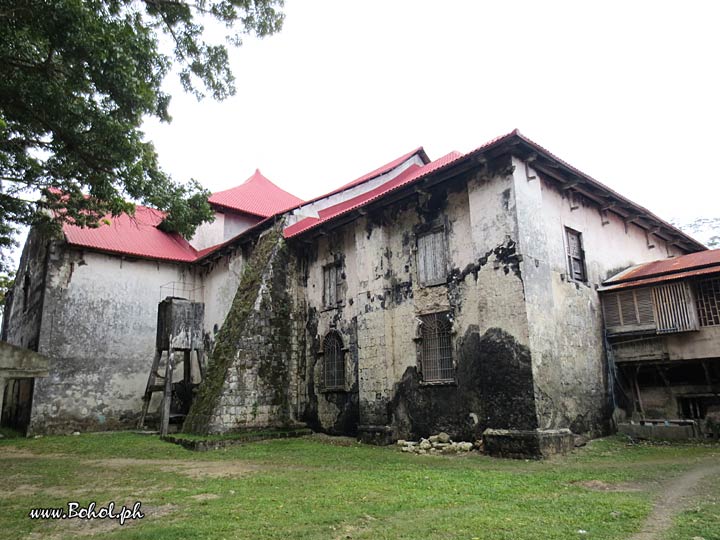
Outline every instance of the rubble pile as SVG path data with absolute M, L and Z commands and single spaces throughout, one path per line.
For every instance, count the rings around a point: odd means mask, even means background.
M 475 443 L 469 442 L 453 442 L 447 433 L 442 432 L 436 435 L 433 435 L 427 438 L 423 438 L 418 442 L 414 441 L 398 440 L 396 444 L 400 447 L 402 452 L 421 454 L 451 454 L 471 452 L 474 449 L 482 449 L 482 440 Z

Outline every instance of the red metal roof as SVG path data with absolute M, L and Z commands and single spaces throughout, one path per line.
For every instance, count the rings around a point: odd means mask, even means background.
M 614 290 L 644 285 L 707 274 L 720 273 L 720 249 L 697 252 L 672 258 L 659 260 L 630 267 L 605 281 L 601 290 Z
M 610 291 L 614 291 L 636 287 L 654 285 L 665 282 L 700 276 L 708 276 L 712 274 L 720 275 L 720 266 L 713 266 L 694 270 L 684 271 L 643 279 L 639 279 L 635 281 L 625 282 L 599 287 L 598 291 L 603 292 Z
M 519 136 L 519 131 L 516 129 L 511 132 L 497 137 L 468 153 L 451 152 L 445 156 L 422 167 L 410 167 L 408 171 L 414 170 L 413 174 L 402 174 L 398 177 L 364 194 L 350 200 L 354 202 L 350 208 L 346 208 L 349 201 L 330 207 L 319 213 L 320 218 L 306 218 L 284 229 L 284 236 L 288 238 L 298 235 L 336 217 L 379 198 L 389 192 L 416 181 L 430 173 L 456 162 L 482 152 L 493 146 L 501 144 L 508 139 Z M 392 164 L 396 166 L 418 152 L 422 152 L 424 162 L 427 156 L 421 146 L 419 148 L 360 178 L 344 186 L 350 187 L 366 179 L 375 172 L 382 171 L 387 172 L 388 166 Z M 343 190 L 343 188 L 334 191 L 316 198 L 307 203 L 319 200 Z
M 439 159 L 423 166 L 413 165 L 394 178 L 367 192 L 332 206 L 319 211 L 319 218 L 308 217 L 284 229 L 283 233 L 286 238 L 290 238 L 300 234 L 378 199 L 393 191 L 411 183 L 444 166 L 461 158 L 462 154 L 454 151 Z
M 213 205 L 262 217 L 268 217 L 298 206 L 304 203 L 301 199 L 281 189 L 261 174 L 258 168 L 252 176 L 239 186 L 212 194 L 208 200 Z
M 176 233 L 167 233 L 157 228 L 164 218 L 163 212 L 142 206 L 137 206 L 134 217 L 125 214 L 115 217 L 106 216 L 110 223 L 96 228 L 84 228 L 70 224 L 63 224 L 63 231 L 67 242 L 72 245 L 108 252 L 146 258 L 185 262 L 193 262 L 197 257 L 197 252 L 182 236 Z

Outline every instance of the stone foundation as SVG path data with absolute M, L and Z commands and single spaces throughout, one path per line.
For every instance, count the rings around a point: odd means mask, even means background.
M 393 444 L 396 439 L 394 430 L 391 426 L 375 425 L 360 425 L 358 428 L 358 439 L 365 444 L 371 444 L 383 446 Z
M 669 424 L 651 423 L 647 422 L 642 424 L 634 424 L 626 423 L 618 425 L 618 432 L 629 436 L 633 438 L 642 439 L 669 440 L 686 440 L 698 437 L 696 425 L 692 424 Z
M 495 457 L 522 459 L 539 459 L 558 454 L 564 454 L 572 450 L 574 446 L 574 436 L 569 429 L 549 430 L 521 430 L 487 429 L 483 432 L 484 452 Z

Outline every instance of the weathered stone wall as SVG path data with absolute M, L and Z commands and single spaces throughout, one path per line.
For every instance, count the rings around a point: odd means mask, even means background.
M 597 205 L 567 191 L 561 191 L 519 160 L 514 160 L 514 188 L 517 200 L 518 248 L 522 255 L 520 266 L 523 277 L 529 327 L 529 346 L 532 351 L 532 362 L 539 427 L 546 429 L 568 428 L 577 433 L 601 433 L 607 431 L 611 404 L 607 391 L 607 369 L 604 351 L 601 309 L 596 287 L 609 276 L 631 265 L 679 254 L 678 249 L 653 236 L 650 248 L 645 231 L 632 224 L 626 225 L 619 217 L 609 212 L 602 217 Z M 565 226 L 582 233 L 588 279 L 587 284 L 569 280 L 565 242 Z
M 216 433 L 250 428 L 287 425 L 293 421 L 293 410 L 289 391 L 294 381 L 294 365 L 292 357 L 292 297 L 293 265 L 281 233 L 282 224 L 278 224 L 261 236 L 244 270 L 230 310 L 217 336 L 216 342 L 208 363 L 208 371 L 183 427 L 187 432 Z
M 304 321 L 304 325 L 297 325 L 294 339 L 299 378 L 303 381 L 295 398 L 298 404 L 298 418 L 307 423 L 309 427 L 335 434 L 356 435 L 359 418 L 358 351 L 357 341 L 358 337 L 357 319 L 354 308 L 355 302 L 348 294 L 349 283 L 354 281 L 348 272 L 357 265 L 358 254 L 354 248 L 355 237 L 353 228 L 344 228 L 320 239 L 312 246 L 304 244 L 294 246 L 294 255 L 302 264 L 303 271 L 299 277 L 296 288 L 299 321 Z M 330 330 L 338 332 L 345 349 L 345 382 L 343 389 L 325 389 L 323 378 L 322 341 Z M 340 293 L 341 302 L 331 309 L 325 307 L 322 300 L 323 288 L 322 270 L 325 265 L 337 265 L 341 280 Z M 308 264 L 309 259 L 313 261 L 312 270 Z
M 306 343 L 301 355 L 306 365 L 300 418 L 327 431 L 353 433 L 353 419 L 365 439 L 416 438 L 444 430 L 456 438 L 478 438 L 485 427 L 533 429 L 536 424 L 527 324 L 515 237 L 517 233 L 512 175 L 503 167 L 491 174 L 476 174 L 450 180 L 431 190 L 364 217 L 309 244 L 296 248 L 303 255 Z M 418 369 L 418 315 L 451 310 L 453 319 L 453 352 L 457 373 L 454 384 L 425 384 Z M 416 236 L 438 225 L 445 229 L 448 255 L 448 281 L 434 286 L 421 286 L 417 280 Z M 317 353 L 322 339 L 331 330 L 340 332 L 348 349 L 346 356 L 347 385 L 343 392 L 322 391 L 322 356 Z M 323 306 L 323 267 L 336 261 L 341 262 L 343 302 L 336 307 Z
M 124 259 L 116 256 L 70 249 L 60 243 L 53 243 L 49 252 L 38 351 L 50 358 L 50 374 L 48 378 L 36 380 L 29 433 L 60 433 L 77 430 L 100 430 L 133 427 L 140 412 L 141 401 L 155 349 L 157 310 L 161 286 L 170 281 L 186 281 L 190 279 L 186 268 L 180 265 L 141 260 Z
M 22 253 L 15 279 L 15 284 L 7 298 L 3 318 L 2 338 L 12 344 L 30 349 L 38 352 L 46 283 L 45 274 L 46 268 L 49 263 L 51 241 L 33 228 L 29 234 Z

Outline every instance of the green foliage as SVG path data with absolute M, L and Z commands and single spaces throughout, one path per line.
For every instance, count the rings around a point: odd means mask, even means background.
M 241 34 L 270 35 L 282 28 L 281 0 L 0 0 L 0 248 L 11 247 L 17 224 L 55 226 L 64 219 L 89 227 L 101 226 L 103 215 L 134 211 L 130 200 L 169 212 L 165 227 L 190 237 L 197 225 L 212 218 L 206 193 L 197 182 L 177 183 L 161 170 L 153 145 L 145 140 L 140 127 L 145 115 L 170 122 L 168 108 L 170 97 L 160 86 L 175 61 L 184 88 L 200 98 L 206 94 L 220 100 L 235 93 L 234 77 L 229 69 L 227 47 L 205 43 L 203 21 L 220 22 L 226 26 L 230 42 L 239 46 Z M 161 32 L 170 36 L 175 48 L 173 56 L 164 53 L 158 43 Z
M 0 273 L 0 314 L 3 313 L 7 297 L 8 292 L 13 288 L 14 284 L 15 277 L 15 273 L 16 272 L 12 271 L 8 273 Z

